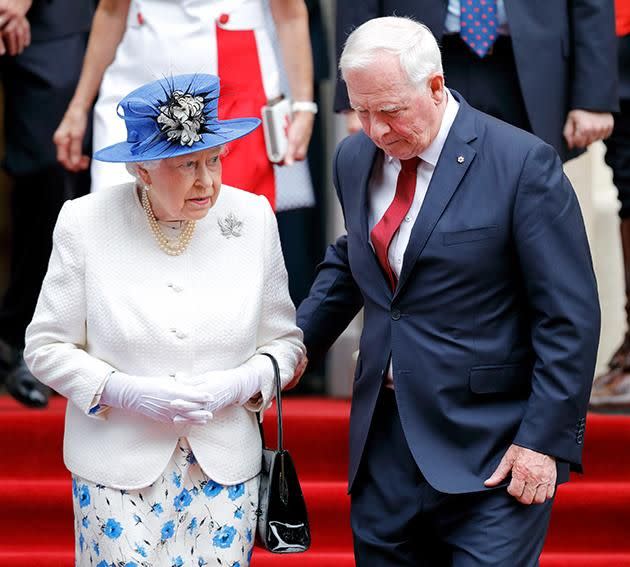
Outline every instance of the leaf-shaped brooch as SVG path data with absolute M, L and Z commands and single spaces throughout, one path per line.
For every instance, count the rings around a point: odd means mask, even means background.
M 239 220 L 233 212 L 229 212 L 225 217 L 217 219 L 222 235 L 227 238 L 236 237 L 240 237 L 242 232 L 243 225 L 243 221 Z

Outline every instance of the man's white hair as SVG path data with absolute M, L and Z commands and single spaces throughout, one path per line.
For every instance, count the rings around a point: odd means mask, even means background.
M 379 53 L 389 53 L 398 57 L 403 70 L 406 74 L 411 84 L 423 89 L 427 86 L 426 81 L 429 76 L 436 73 L 443 74 L 441 55 L 436 39 L 428 27 L 409 18 L 392 16 L 372 19 L 366 22 L 354 30 L 346 40 L 339 64 L 342 75 L 345 81 L 345 73 L 349 70 L 367 68 Z

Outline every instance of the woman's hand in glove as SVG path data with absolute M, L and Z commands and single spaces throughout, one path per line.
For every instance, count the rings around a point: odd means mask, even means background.
M 164 422 L 203 425 L 213 416 L 206 406 L 214 399 L 208 392 L 167 378 L 155 377 L 144 377 L 128 375 L 121 372 L 114 372 L 109 376 L 101 395 L 100 404 L 135 412 L 157 421 Z
M 180 379 L 180 383 L 189 386 L 197 391 L 209 394 L 212 399 L 206 404 L 206 408 L 213 414 L 218 411 L 231 405 L 243 405 L 261 390 L 261 375 L 254 367 L 244 365 L 233 369 L 209 372 L 193 377 Z

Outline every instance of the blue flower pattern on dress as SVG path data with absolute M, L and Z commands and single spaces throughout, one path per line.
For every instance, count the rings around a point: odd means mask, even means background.
M 213 498 L 217 496 L 222 490 L 223 486 L 209 479 L 205 485 L 204 484 L 203 490 L 204 494 L 209 498 Z
M 231 546 L 235 536 L 236 530 L 231 526 L 223 526 L 216 531 L 213 540 L 213 544 L 217 547 L 223 548 L 227 548 Z
M 242 483 L 232 486 L 228 486 L 228 493 L 229 499 L 233 501 L 240 497 L 244 494 L 244 485 Z
M 187 531 L 192 535 L 193 531 L 198 527 L 196 516 L 195 518 L 194 516 L 187 527 Z
M 75 511 L 76 567 L 156 567 L 160 565 L 171 567 L 248 567 L 253 549 L 253 532 L 256 520 L 258 477 L 232 486 L 223 485 L 205 476 L 185 440 L 180 439 L 180 443 L 164 473 L 149 487 L 137 490 L 118 490 L 95 484 L 78 477 L 72 479 L 73 504 Z
M 119 538 L 123 530 L 121 524 L 114 519 L 110 517 L 107 521 L 103 528 L 103 533 L 111 539 L 115 539 Z
M 173 520 L 170 520 L 164 524 L 161 531 L 161 539 L 164 541 L 171 538 L 173 536 L 174 532 L 174 524 Z
M 180 512 L 184 510 L 192 502 L 192 498 L 189 491 L 187 489 L 183 489 L 180 494 L 176 496 L 174 502 L 174 509 Z
M 79 503 L 81 508 L 83 508 L 89 505 L 91 500 L 90 495 L 89 489 L 87 485 L 83 484 L 80 488 L 79 493 Z

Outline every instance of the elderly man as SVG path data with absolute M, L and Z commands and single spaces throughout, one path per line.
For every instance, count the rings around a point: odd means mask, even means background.
M 329 248 L 308 298 L 299 307 L 298 318 L 311 359 L 324 353 L 362 306 L 365 312 L 351 411 L 349 484 L 356 560 L 358 566 L 537 566 L 547 529 L 556 484 L 567 481 L 570 469 L 580 470 L 585 417 L 595 361 L 600 323 L 596 284 L 579 205 L 555 151 L 538 138 L 471 108 L 457 92 L 445 88 L 439 49 L 429 29 L 409 19 L 392 17 L 369 20 L 349 36 L 339 64 L 352 102 L 364 129 L 340 143 L 334 159 L 334 180 L 348 231 Z

